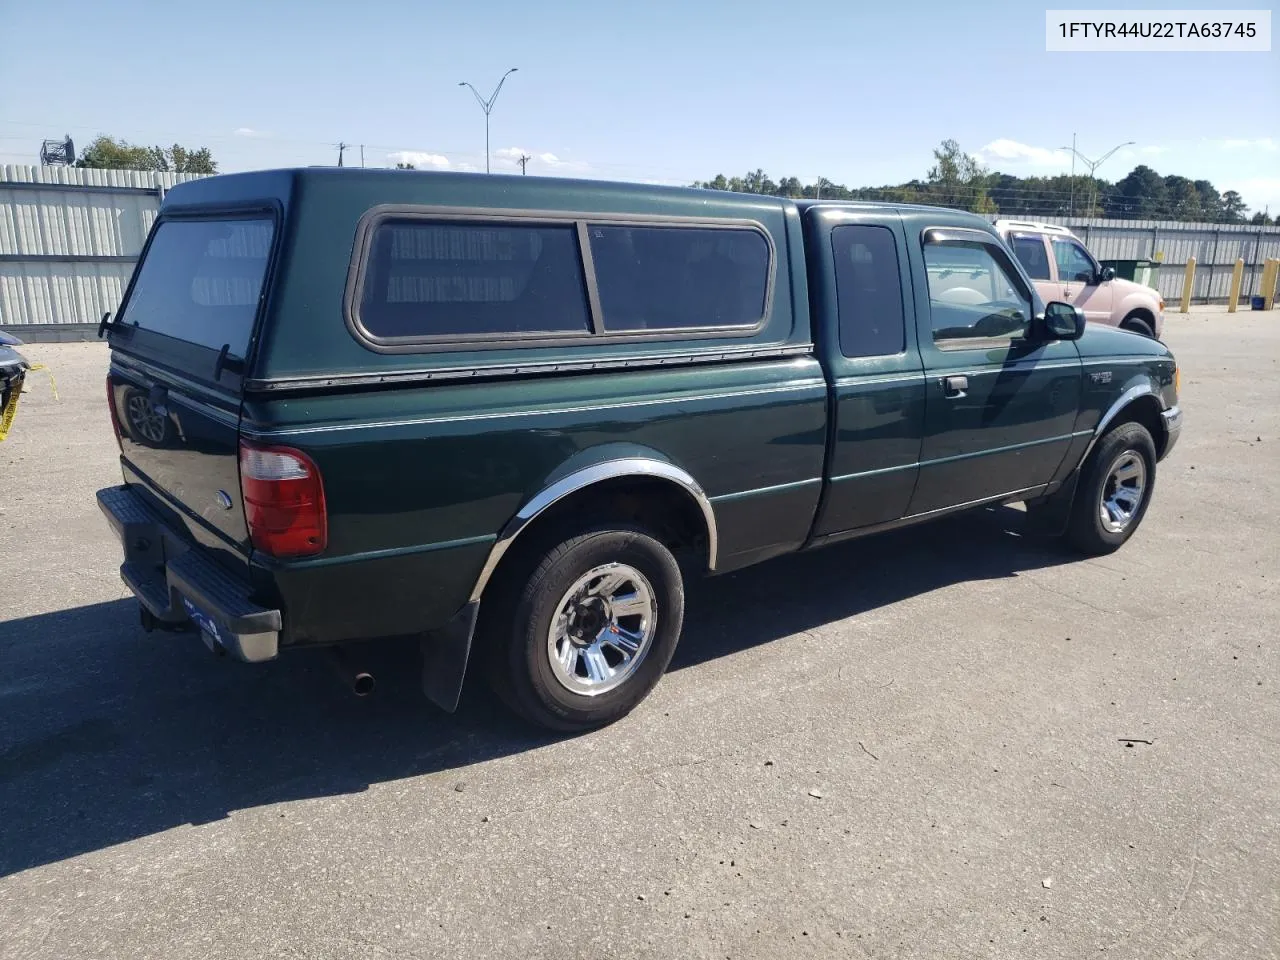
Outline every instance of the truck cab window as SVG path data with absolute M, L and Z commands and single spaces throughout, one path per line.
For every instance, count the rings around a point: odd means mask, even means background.
M 833 228 L 831 236 L 835 263 L 835 272 L 839 317 L 839 337 L 841 353 L 849 358 L 898 354 L 905 349 L 905 325 L 898 257 L 893 232 L 886 227 L 870 225 L 844 225 Z
M 1095 278 L 1094 263 L 1081 246 L 1074 241 L 1054 237 L 1052 241 L 1055 259 L 1058 267 L 1059 282 L 1075 282 L 1092 283 Z
M 991 247 L 981 242 L 949 240 L 924 244 L 924 250 L 934 342 L 969 339 L 1025 339 L 1032 312 L 1031 301 L 1014 280 L 1009 270 L 993 255 Z

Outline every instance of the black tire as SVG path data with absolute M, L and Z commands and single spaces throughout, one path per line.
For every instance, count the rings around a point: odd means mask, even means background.
M 1114 427 L 1099 440 L 1082 470 L 1065 535 L 1066 542 L 1086 555 L 1101 555 L 1113 552 L 1127 541 L 1142 522 L 1154 492 L 1156 476 L 1156 449 L 1152 436 L 1145 427 L 1135 422 L 1124 422 Z M 1111 471 L 1128 453 L 1142 458 L 1144 471 L 1142 490 L 1131 516 L 1120 530 L 1109 529 L 1103 520 L 1102 505 L 1104 494 L 1113 490 Z
M 1135 313 L 1128 316 L 1121 322 L 1121 328 L 1136 333 L 1140 334 L 1150 339 L 1155 339 L 1155 334 L 1153 328 L 1142 316 Z
M 678 563 L 667 547 L 641 528 L 609 524 L 561 539 L 549 548 L 513 562 L 494 596 L 484 601 L 493 605 L 483 621 L 492 688 L 509 707 L 530 721 L 555 731 L 576 732 L 602 727 L 628 714 L 657 684 L 672 657 L 682 629 L 684 606 L 683 581 Z M 581 578 L 600 565 L 622 563 L 644 575 L 656 603 L 653 634 L 632 672 L 616 687 L 592 696 L 571 691 L 556 676 L 548 650 L 549 629 L 565 594 Z

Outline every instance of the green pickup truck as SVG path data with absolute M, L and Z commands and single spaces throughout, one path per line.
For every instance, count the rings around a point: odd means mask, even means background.
M 961 212 L 917 206 L 803 201 L 698 190 L 540 178 L 308 168 L 222 176 L 181 184 L 168 193 L 117 316 L 100 326 L 112 349 L 107 389 L 124 483 L 98 492 L 98 502 L 125 549 L 121 576 L 139 600 L 144 628 L 198 631 L 212 650 L 249 661 L 371 638 L 420 637 L 425 694 L 451 711 L 468 673 L 486 672 L 499 696 L 529 720 L 560 730 L 589 729 L 626 715 L 661 678 L 682 630 L 685 580 L 987 504 L 1023 501 L 1042 528 L 1089 555 L 1116 550 L 1142 522 L 1161 461 L 1181 430 L 1175 358 L 1159 341 L 1086 323 L 1076 306 L 1039 301 L 1033 284 L 987 221 Z

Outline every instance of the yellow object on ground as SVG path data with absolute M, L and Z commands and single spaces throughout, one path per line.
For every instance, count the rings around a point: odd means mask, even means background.
M 23 392 L 25 381 L 25 375 L 16 380 L 12 392 L 4 409 L 0 413 L 0 443 L 6 439 L 15 419 L 19 400 Z M 39 370 L 44 371 L 49 378 L 51 389 L 55 400 L 60 399 L 56 387 L 56 382 L 52 374 L 44 364 L 31 364 L 27 372 Z
M 1239 297 L 1242 285 L 1244 264 L 1243 258 L 1238 258 L 1234 266 L 1230 286 L 1228 301 L 1228 312 L 1232 313 L 1236 312 L 1238 305 Z
M 1184 314 L 1189 313 L 1193 289 L 1196 269 L 1196 261 L 1195 257 L 1190 257 L 1186 264 L 1183 289 L 1180 306 L 1180 312 Z

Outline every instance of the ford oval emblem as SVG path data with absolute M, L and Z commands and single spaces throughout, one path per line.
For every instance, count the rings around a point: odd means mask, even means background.
M 225 490 L 218 490 L 216 496 L 217 502 L 225 509 L 230 510 L 233 505 L 233 501 L 230 495 Z

